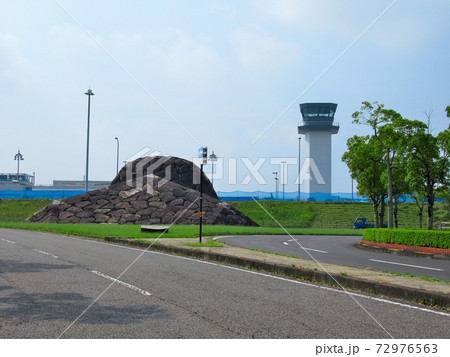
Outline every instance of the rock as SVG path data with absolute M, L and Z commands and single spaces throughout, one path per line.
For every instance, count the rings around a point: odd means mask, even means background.
M 115 204 L 115 206 L 116 209 L 124 209 L 126 210 L 131 207 L 130 204 L 130 203 L 122 201 Z
M 82 201 L 75 204 L 76 207 L 83 208 L 87 206 L 91 205 L 91 202 L 86 200 L 87 201 Z M 87 194 L 83 194 L 79 196 L 85 195 Z
M 174 217 L 171 215 L 167 215 L 165 216 L 161 219 L 161 223 L 165 224 L 169 224 L 173 222 L 174 221 Z
M 141 193 L 142 191 L 142 189 L 134 188 L 131 189 L 126 191 L 121 191 L 119 194 L 120 197 L 124 199 L 127 198 L 131 197 L 138 193 Z
M 111 209 L 106 209 L 100 208 L 102 209 L 98 209 L 94 210 L 94 213 L 97 214 L 105 214 L 111 211 Z
M 194 167 L 192 162 L 179 158 L 158 156 L 138 159 L 126 165 L 134 170 L 131 175 L 132 180 L 127 181 L 126 166 L 121 170 L 109 187 L 75 196 L 62 200 L 56 200 L 26 220 L 32 222 L 79 223 L 170 224 L 176 221 L 177 224 L 199 224 L 199 182 L 194 182 L 193 178 L 197 175 L 200 182 L 200 172 L 198 167 Z M 202 177 L 204 189 L 203 202 L 204 224 L 257 225 L 252 221 L 227 203 L 219 201 L 213 187 L 204 174 Z
M 139 211 L 145 209 L 149 207 L 149 206 L 146 200 L 143 200 L 139 201 L 131 202 L 132 207 Z
M 155 207 L 150 207 L 143 209 L 139 211 L 140 215 L 143 216 L 150 216 L 159 208 Z
M 96 203 L 99 207 L 102 207 L 108 204 L 110 202 L 107 199 L 103 198 L 99 199 Z
M 95 219 L 95 223 L 104 223 L 109 222 L 107 221 L 111 218 L 110 217 L 104 214 L 95 214 L 94 219 Z
M 83 218 L 86 218 L 93 217 L 93 212 L 91 211 L 82 211 L 77 214 L 76 213 L 76 217 L 81 218 L 79 219 Z
M 63 212 L 61 212 L 58 217 L 59 220 L 64 220 L 62 221 L 66 220 L 70 217 L 71 217 L 75 215 L 71 212 L 65 211 Z
M 181 198 L 177 198 L 177 199 L 172 200 L 169 205 L 169 207 L 172 206 L 183 206 L 184 202 L 185 201 Z

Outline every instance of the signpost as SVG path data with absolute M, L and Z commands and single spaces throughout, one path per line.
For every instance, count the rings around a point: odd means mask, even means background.
M 200 147 L 198 153 L 198 158 L 202 159 L 200 166 L 201 171 L 200 176 L 200 211 L 199 232 L 199 243 L 202 243 L 202 226 L 203 210 L 202 212 L 203 206 L 203 165 L 207 163 L 207 147 Z

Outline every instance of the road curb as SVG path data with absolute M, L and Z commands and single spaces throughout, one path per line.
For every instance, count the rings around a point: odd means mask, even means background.
M 435 305 L 446 309 L 450 309 L 450 295 L 446 294 L 396 285 L 383 282 L 377 282 L 349 276 L 318 271 L 267 262 L 263 262 L 239 256 L 234 256 L 211 252 L 207 252 L 193 248 L 176 247 L 167 245 L 155 244 L 112 237 L 105 237 L 105 242 L 128 245 L 167 253 L 186 256 L 194 258 L 219 262 L 243 267 L 302 279 L 334 286 L 338 286 L 338 283 L 345 288 L 357 290 L 375 295 L 379 295 L 392 298 L 404 300 L 409 302 L 422 303 L 429 305 Z
M 442 260 L 450 260 L 450 255 L 430 252 L 425 249 L 420 249 L 420 247 L 415 247 L 415 250 L 407 249 L 399 245 L 391 245 L 387 243 L 381 243 L 363 240 L 360 241 L 360 242 L 352 244 L 353 246 L 357 248 L 366 250 L 398 255 L 423 258 Z M 444 251 L 448 251 L 447 249 Z

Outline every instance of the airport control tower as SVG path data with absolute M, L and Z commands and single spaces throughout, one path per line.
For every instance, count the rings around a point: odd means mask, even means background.
M 331 135 L 339 132 L 339 124 L 334 122 L 334 115 L 338 104 L 330 103 L 304 103 L 299 105 L 303 120 L 298 126 L 298 134 L 305 134 L 305 159 L 302 170 L 306 175 L 303 187 L 304 192 L 309 193 L 331 193 Z

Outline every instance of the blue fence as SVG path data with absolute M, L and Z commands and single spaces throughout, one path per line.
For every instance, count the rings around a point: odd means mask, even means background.
M 256 200 L 269 200 L 292 201 L 317 201 L 342 202 L 346 201 L 363 202 L 367 202 L 368 200 L 355 194 L 347 193 L 335 193 L 331 194 L 321 193 L 308 193 L 300 192 L 300 198 L 298 192 L 275 192 L 255 191 L 251 192 L 241 191 L 226 192 L 218 191 L 217 194 L 220 200 L 233 201 L 247 201 L 255 199 Z
M 83 190 L 76 190 L 72 191 L 66 190 L 35 190 L 37 191 L 29 190 L 14 191 L 10 190 L 0 191 L 0 198 L 9 199 L 59 199 L 66 198 L 80 194 L 86 192 Z
M 217 194 L 220 200 L 229 201 L 239 201 L 264 200 L 296 201 L 299 200 L 298 192 L 276 192 L 254 191 L 253 192 L 239 191 L 226 192 L 218 191 Z M 0 192 L 0 198 L 9 199 L 61 199 L 84 193 L 84 190 L 25 190 L 17 191 L 5 190 Z M 300 200 L 314 202 L 314 201 L 323 202 L 368 202 L 368 199 L 349 193 L 335 193 L 331 194 L 319 193 L 307 193 L 301 192 L 300 196 Z M 411 202 L 411 199 L 403 197 L 400 202 Z

